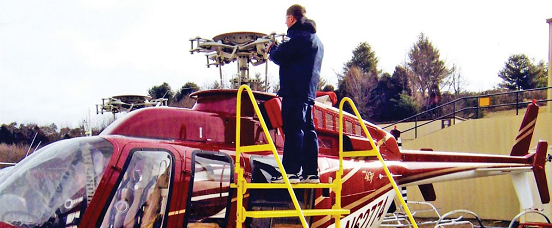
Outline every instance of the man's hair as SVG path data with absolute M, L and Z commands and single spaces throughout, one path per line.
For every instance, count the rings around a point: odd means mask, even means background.
M 304 17 L 305 17 L 306 11 L 306 9 L 302 6 L 298 4 L 294 4 L 287 9 L 287 13 L 285 14 L 293 16 L 295 19 L 299 21 L 300 20 Z

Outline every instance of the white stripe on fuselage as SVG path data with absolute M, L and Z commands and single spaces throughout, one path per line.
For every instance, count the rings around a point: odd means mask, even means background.
M 221 193 L 209 194 L 205 195 L 197 196 L 192 197 L 191 201 L 198 201 L 208 199 L 223 197 L 227 197 L 228 196 L 228 192 L 225 192 Z

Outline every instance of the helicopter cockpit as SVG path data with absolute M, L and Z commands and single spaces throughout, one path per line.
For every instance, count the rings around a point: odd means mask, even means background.
M 0 208 L 0 222 L 22 227 L 76 227 L 81 220 L 85 210 L 96 190 L 113 152 L 113 145 L 104 139 L 97 137 L 87 137 L 67 140 L 49 145 L 36 152 L 16 165 L 9 173 L 0 177 L 0 205 L 5 205 Z

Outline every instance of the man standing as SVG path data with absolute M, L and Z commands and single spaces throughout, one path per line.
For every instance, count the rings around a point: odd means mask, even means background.
M 278 94 L 282 99 L 283 132 L 285 136 L 283 162 L 290 183 L 300 183 L 299 174 L 302 167 L 302 183 L 320 183 L 318 175 L 318 139 L 314 127 L 312 110 L 318 85 L 324 48 L 316 33 L 316 23 L 305 16 L 306 11 L 304 7 L 296 4 L 289 7 L 286 14 L 287 35 L 290 40 L 277 46 L 270 45 L 268 51 L 273 62 L 280 66 L 279 70 L 280 88 Z M 284 183 L 283 178 L 279 177 L 271 181 L 277 183 Z

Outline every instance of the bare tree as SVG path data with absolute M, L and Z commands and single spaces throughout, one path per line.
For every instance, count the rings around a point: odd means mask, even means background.
M 465 89 L 468 85 L 467 81 L 466 81 L 461 72 L 461 68 L 459 67 L 455 64 L 454 63 L 451 69 L 450 68 L 450 73 L 448 77 L 447 77 L 443 87 L 444 89 L 449 91 L 456 96 L 460 94 L 465 91 Z
M 350 61 L 344 64 L 344 74 L 338 74 L 338 95 L 340 98 L 345 97 L 350 97 L 355 103 L 360 114 L 366 119 L 371 115 L 370 108 L 376 108 L 373 106 L 369 105 L 370 101 L 371 88 L 374 88 L 378 81 L 378 74 L 377 65 L 378 59 L 368 43 L 362 42 L 352 51 L 353 55 Z
M 343 78 L 341 83 L 340 90 L 345 90 L 348 97 L 352 99 L 361 115 L 366 119 L 370 112 L 369 107 L 369 100 L 370 88 L 374 88 L 374 86 L 377 82 L 377 77 L 370 77 L 368 73 L 364 73 L 360 68 L 355 66 L 351 66 L 345 74 Z M 369 80 L 371 78 L 374 80 Z

